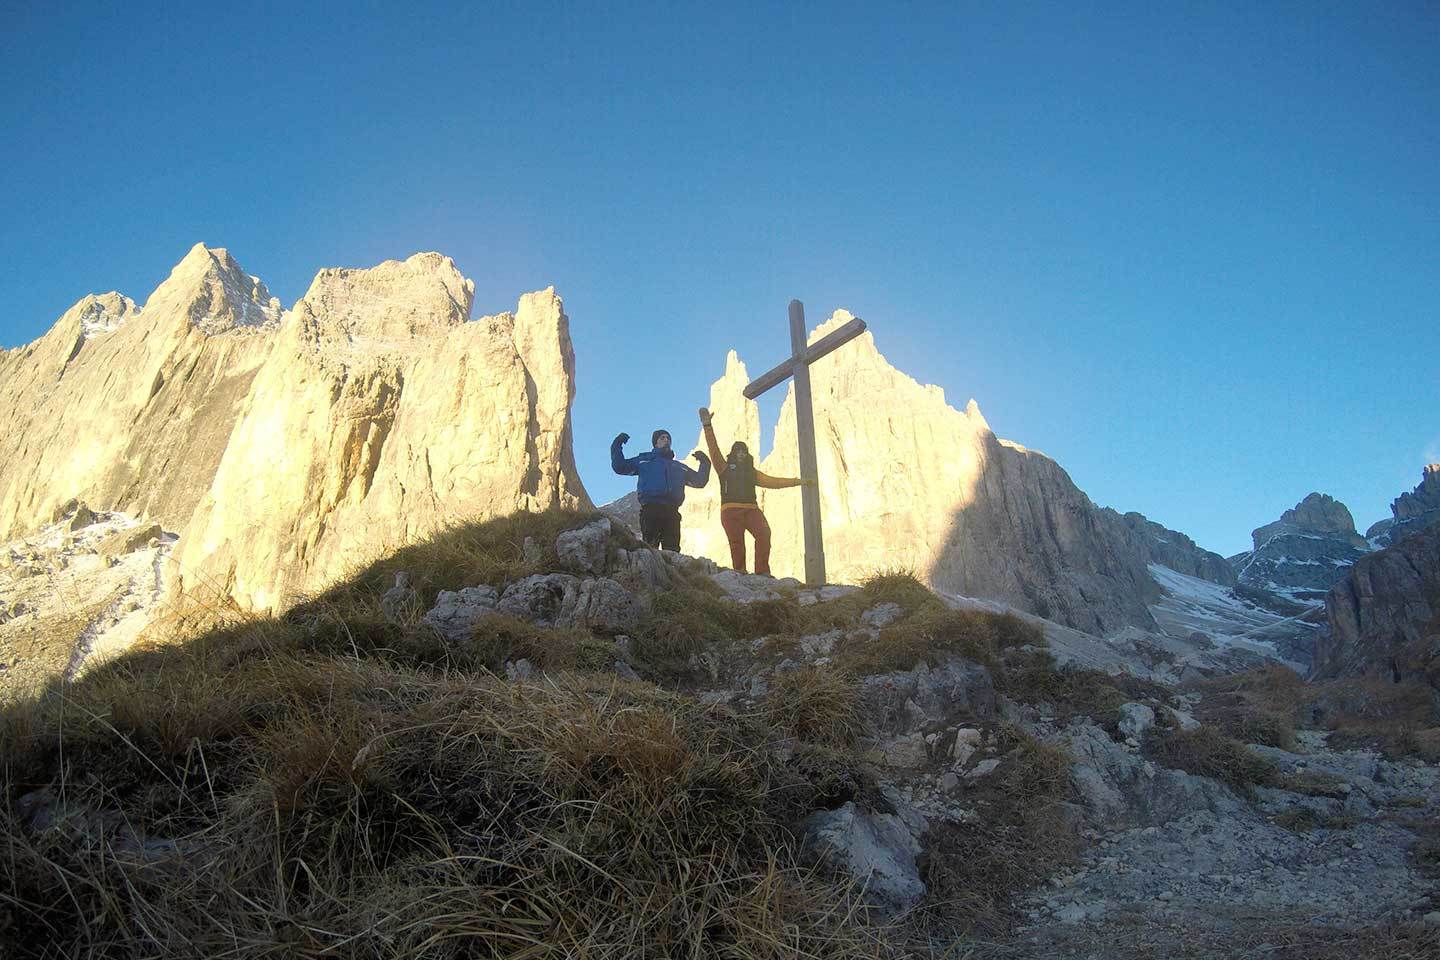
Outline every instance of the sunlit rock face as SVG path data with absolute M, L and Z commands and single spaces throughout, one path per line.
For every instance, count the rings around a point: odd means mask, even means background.
M 209 487 L 252 382 L 276 341 L 280 316 L 279 303 L 224 250 L 196 245 L 141 307 L 117 292 L 84 298 L 62 316 L 40 340 L 0 355 L 0 538 L 11 538 L 48 524 L 57 507 L 76 496 L 98 508 L 147 517 L 172 530 L 184 525 Z
M 274 609 L 452 521 L 589 503 L 574 467 L 569 413 L 574 391 L 574 360 L 566 317 L 553 288 L 523 296 L 515 312 L 469 321 L 474 288 L 448 257 L 422 254 L 366 270 L 323 270 L 288 318 L 243 407 L 225 456 L 176 553 L 177 588 L 219 589 L 250 609 Z
M 518 509 L 589 505 L 572 459 L 570 414 L 575 364 L 564 307 L 552 288 L 524 295 L 515 312 L 470 320 L 474 287 L 445 256 L 428 253 L 362 270 L 323 269 L 294 309 L 287 311 L 225 251 L 196 245 L 141 308 L 117 293 L 85 298 L 34 343 L 0 355 L 0 535 L 16 536 L 50 522 L 58 506 L 77 496 L 99 510 L 117 510 L 181 534 L 166 579 L 172 593 L 226 594 L 248 609 L 272 610 L 321 587 L 371 557 L 417 539 L 447 521 L 495 516 Z
M 1356 532 L 1351 514 L 1344 504 L 1325 494 L 1311 493 L 1276 521 L 1252 531 L 1254 550 L 1231 559 L 1237 571 L 1238 584 L 1252 597 L 1300 607 L 1322 603 L 1331 586 L 1344 576 L 1349 567 L 1371 549 L 1365 539 Z
M 1421 482 L 1414 490 L 1400 495 L 1392 504 L 1392 517 L 1378 522 L 1370 527 L 1366 536 L 1372 546 L 1379 548 L 1389 546 L 1410 535 L 1432 526 L 1440 525 L 1440 464 L 1427 464 L 1422 472 Z
M 811 370 L 828 580 L 849 583 L 881 570 L 912 570 L 939 590 L 999 600 L 1089 632 L 1108 633 L 1127 625 L 1154 627 L 1146 605 L 1160 593 L 1131 537 L 1097 508 L 1052 459 L 996 437 L 973 400 L 963 412 L 949 405 L 940 387 L 920 384 L 888 364 L 868 332 L 816 363 Z M 772 566 L 776 575 L 803 577 L 803 533 L 798 489 L 761 491 L 761 502 L 774 532 Z M 793 385 L 783 404 L 773 449 L 760 468 L 777 477 L 799 475 Z M 731 410 L 751 428 L 740 394 L 744 380 L 731 369 L 712 391 L 712 407 Z M 839 310 L 809 336 L 812 343 L 853 318 Z M 729 564 L 723 537 L 714 538 L 704 553 L 719 563 Z M 728 444 L 732 429 L 716 412 L 716 425 L 722 444 Z M 687 512 L 685 549 L 690 550 L 693 525 Z

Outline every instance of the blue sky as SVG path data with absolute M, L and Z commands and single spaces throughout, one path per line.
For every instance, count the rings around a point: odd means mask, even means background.
M 195 241 L 228 248 L 289 306 L 322 266 L 362 266 L 432 248 L 450 254 L 477 285 L 477 313 L 511 309 L 519 292 L 554 284 L 566 301 L 578 357 L 576 460 L 597 502 L 623 494 L 627 481 L 609 474 L 605 446 L 619 429 L 641 437 L 660 424 L 686 437 L 730 346 L 758 373 L 785 349 L 785 303 L 802 298 L 814 323 L 842 305 L 867 319 L 889 360 L 960 404 L 973 395 L 998 433 L 1054 456 L 1097 503 L 1142 512 L 1226 554 L 1248 547 L 1248 532 L 1317 488 L 1347 502 L 1363 531 L 1440 451 L 1440 9 L 1431 4 L 709 4 L 301 5 L 51 6 L 0 1 L 0 346 L 31 341 L 83 293 L 116 289 L 142 299 Z M 767 438 L 779 401 L 765 407 Z

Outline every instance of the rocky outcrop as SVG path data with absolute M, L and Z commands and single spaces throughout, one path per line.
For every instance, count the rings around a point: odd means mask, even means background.
M 69 498 L 79 497 L 97 510 L 116 510 L 150 519 L 171 530 L 182 528 L 209 487 L 254 378 L 276 340 L 280 317 L 279 303 L 224 250 L 196 245 L 141 307 L 117 293 L 86 297 L 65 313 L 43 337 L 0 358 L 0 496 L 0 539 L 39 530 Z
M 445 256 L 428 253 L 362 270 L 323 269 L 302 299 L 288 312 L 224 250 L 196 245 L 141 307 L 119 294 L 86 297 L 39 339 L 0 358 L 0 538 L 39 529 L 69 500 L 79 498 L 96 511 L 119 511 L 183 535 L 171 558 L 170 592 L 229 596 L 245 608 L 273 611 L 378 555 L 415 540 L 451 521 L 589 503 L 572 461 L 570 408 L 574 392 L 574 356 L 562 303 L 552 288 L 523 296 L 515 312 L 470 320 L 474 287 Z
M 1119 513 L 1109 508 L 1105 508 L 1101 511 L 1104 516 L 1132 538 L 1133 549 L 1145 557 L 1147 563 L 1155 563 L 1185 575 L 1227 586 L 1234 586 L 1237 581 L 1235 570 L 1226 558 L 1201 548 L 1188 536 L 1150 520 L 1138 512 Z
M 1331 677 L 1370 674 L 1399 679 L 1421 677 L 1440 688 L 1440 577 L 1440 527 L 1430 527 L 1359 560 L 1325 597 L 1329 634 L 1322 637 L 1317 648 L 1316 669 L 1321 676 Z
M 1440 524 L 1440 464 L 1428 464 L 1423 470 L 1421 483 L 1412 491 L 1400 495 L 1391 505 L 1392 517 L 1378 522 L 1367 530 L 1366 537 L 1372 546 L 1378 549 L 1392 545 L 1407 536 L 1426 528 Z
M 1344 576 L 1349 567 L 1370 550 L 1366 540 L 1356 532 L 1352 516 L 1344 504 L 1327 495 L 1316 492 L 1310 494 L 1293 508 L 1284 512 L 1279 520 L 1252 531 L 1253 550 L 1232 559 L 1240 588 L 1246 596 L 1292 613 L 1323 602 L 1331 586 Z
M 322 270 L 278 333 L 276 343 L 252 386 L 212 483 L 181 539 L 175 565 L 177 590 L 217 590 L 251 609 L 274 610 L 320 588 L 364 562 L 457 521 L 558 506 L 589 505 L 571 454 L 570 407 L 574 390 L 574 358 L 562 305 L 553 288 L 523 296 L 516 312 L 470 321 L 473 286 L 446 256 L 420 253 L 403 262 L 389 261 L 369 270 Z
M 1160 593 L 1145 569 L 1148 555 L 1137 551 L 1133 535 L 1098 509 L 1052 459 L 996 437 L 973 400 L 963 412 L 947 404 L 942 388 L 920 384 L 889 365 L 867 332 L 811 368 L 828 580 L 853 582 L 884 568 L 912 569 L 939 590 L 994 599 L 1092 633 L 1105 634 L 1127 625 L 1155 626 L 1146 605 Z M 762 491 L 761 500 L 774 533 L 773 569 L 778 576 L 803 576 L 803 538 L 797 489 Z M 757 427 L 739 392 L 746 374 L 736 358 L 712 391 L 711 405 L 722 446 Z M 777 476 L 798 476 L 793 387 L 783 404 L 773 450 L 760 469 Z M 684 510 L 686 551 L 700 545 L 700 527 L 714 527 L 703 555 L 729 566 L 728 551 L 706 500 L 687 500 Z M 812 342 L 852 318 L 843 310 L 811 334 Z

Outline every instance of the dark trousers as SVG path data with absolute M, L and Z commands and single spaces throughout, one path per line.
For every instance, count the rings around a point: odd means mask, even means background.
M 680 548 L 681 516 L 678 508 L 672 505 L 653 503 L 641 505 L 640 514 L 641 538 L 650 547 L 659 547 L 678 552 Z
M 770 575 L 769 559 L 771 544 L 771 531 L 763 512 L 757 507 L 731 507 L 722 509 L 721 520 L 730 547 L 733 569 L 742 573 L 746 572 L 746 551 L 744 535 L 748 531 L 755 540 L 755 573 Z

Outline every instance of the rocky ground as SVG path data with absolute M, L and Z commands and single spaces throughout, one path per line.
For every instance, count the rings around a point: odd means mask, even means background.
M 961 598 L 939 597 L 905 575 L 821 588 L 721 569 L 709 561 L 645 549 L 604 518 L 542 537 L 489 533 L 484 546 L 416 547 L 282 620 L 245 625 L 278 663 L 270 677 L 307 674 L 320 655 L 338 658 L 326 671 L 420 669 L 385 681 L 400 691 L 425 683 L 454 696 L 466 683 L 509 684 L 516 702 L 559 695 L 561 671 L 576 671 L 612 689 L 593 706 L 619 695 L 667 696 L 665 710 L 748 731 L 748 747 L 804 779 L 810 798 L 791 825 L 805 860 L 824 875 L 855 884 L 888 928 L 885 956 L 1000 958 L 1415 958 L 1440 956 L 1440 764 L 1302 722 L 1285 748 L 1236 742 L 1211 722 L 1227 692 L 1210 681 L 1261 662 L 1265 647 L 1123 633 L 1108 641 Z M 67 570 L 116 573 L 115 598 L 148 595 L 165 543 L 118 517 L 87 517 L 73 529 L 9 555 L 51 577 Z M 254 733 L 266 711 L 208 706 L 230 683 L 201 672 L 194 682 L 221 684 L 192 705 L 208 757 L 233 754 L 228 737 L 257 737 L 255 749 L 282 752 L 297 733 Z M 53 787 L 33 787 L 15 801 L 24 830 L 40 837 L 63 821 Z M 186 848 L 173 834 L 125 819 L 127 844 L 168 857 Z M 321 741 L 315 784 L 328 782 L 338 732 Z M 514 549 L 478 575 L 458 576 L 455 564 Z M 190 777 L 191 738 L 166 732 Z M 392 722 L 397 733 L 433 729 L 402 711 Z M 341 769 L 360 770 L 379 740 L 369 740 Z M 83 641 L 69 648 L 73 664 L 95 654 Z M 656 781 L 657 797 L 676 787 L 673 770 Z M 144 669 L 126 683 L 153 684 L 165 678 Z M 400 710 L 405 697 L 377 699 L 374 709 Z M 114 813 L 69 817 L 69 824 L 100 823 Z M 143 724 L 148 694 L 126 708 Z M 455 588 L 422 593 L 443 572 Z M 275 635 L 307 653 L 293 661 Z M 211 897 L 232 896 L 223 875 Z M 343 697 L 323 709 L 351 711 Z M 402 776 L 384 790 L 411 789 Z
M 128 648 L 152 620 L 163 593 L 164 562 L 177 538 L 159 528 L 118 512 L 96 512 L 74 501 L 57 511 L 56 520 L 31 537 L 0 545 L 0 698 L 33 689 L 61 676 L 72 680 L 86 668 Z

